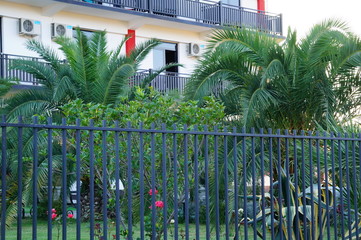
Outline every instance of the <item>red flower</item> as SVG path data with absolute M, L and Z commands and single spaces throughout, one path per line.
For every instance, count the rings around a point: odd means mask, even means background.
M 56 213 L 56 209 L 53 208 L 52 211 L 52 213 Z
M 57 214 L 56 213 L 52 213 L 51 218 L 52 216 L 52 220 L 54 220 L 57 216 Z
M 70 217 L 70 219 L 74 217 L 74 215 L 70 213 L 66 216 L 68 216 L 69 219 Z
M 163 201 L 156 201 L 155 204 L 156 207 L 163 208 L 164 206 L 164 205 Z
M 164 206 L 164 202 L 162 201 L 156 201 L 155 204 L 155 206 L 159 208 L 163 208 Z M 148 209 L 152 209 L 152 205 L 148 207 L 150 208 Z
M 153 193 L 152 189 L 150 189 L 148 193 L 150 195 L 154 194 Z M 155 190 L 155 194 L 158 194 L 158 190 L 156 188 Z

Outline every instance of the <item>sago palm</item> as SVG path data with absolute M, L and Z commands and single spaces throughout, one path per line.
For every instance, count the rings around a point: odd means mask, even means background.
M 233 119 L 238 119 L 244 127 L 254 127 L 290 129 L 314 129 L 317 121 L 322 126 L 335 117 L 353 117 L 361 102 L 360 93 L 361 40 L 350 32 L 344 23 L 334 20 L 330 20 L 314 26 L 306 37 L 300 40 L 296 39 L 296 32 L 289 31 L 288 36 L 282 44 L 278 44 L 276 40 L 270 36 L 253 30 L 239 29 L 215 30 L 208 43 L 208 50 L 200 61 L 186 89 L 186 96 L 191 99 L 200 99 L 206 95 L 215 94 L 223 101 L 229 114 L 234 115 Z
M 110 104 L 115 103 L 122 94 L 129 90 L 129 80 L 136 72 L 140 64 L 151 50 L 154 47 L 159 44 L 158 40 L 152 39 L 136 47 L 129 56 L 121 55 L 121 50 L 127 39 L 126 37 L 114 51 L 108 51 L 106 32 L 96 32 L 89 38 L 78 30 L 76 39 L 72 40 L 67 38 L 59 38 L 54 41 L 60 45 L 60 50 L 65 57 L 65 62 L 51 49 L 45 46 L 40 42 L 33 40 L 27 41 L 27 48 L 35 52 L 46 61 L 47 64 L 25 60 L 16 60 L 12 66 L 13 69 L 21 70 L 34 75 L 39 80 L 41 84 L 38 88 L 21 91 L 8 100 L 7 114 L 11 121 L 20 115 L 25 117 L 29 117 L 39 113 L 49 116 L 59 114 L 59 107 L 72 99 L 80 98 L 85 102 L 90 102 L 106 104 Z

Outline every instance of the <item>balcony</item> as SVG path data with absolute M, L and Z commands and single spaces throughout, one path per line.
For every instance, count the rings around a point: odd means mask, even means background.
M 144 17 L 158 18 L 164 20 L 178 21 L 184 23 L 208 27 L 233 26 L 253 28 L 269 33 L 269 34 L 282 36 L 282 15 L 236 6 L 226 4 L 209 0 L 196 1 L 194 0 L 57 0 L 58 2 L 71 3 L 84 6 L 89 6 L 98 8 L 102 10 L 107 10 L 118 11 L 127 14 L 132 14 Z
M 10 67 L 12 63 L 15 59 L 22 59 L 40 62 L 40 63 L 47 64 L 43 59 L 34 57 L 23 56 L 15 55 L 0 53 L 0 78 L 11 78 L 16 80 L 20 83 L 13 87 L 18 88 L 28 88 L 32 87 L 41 86 L 41 81 L 30 74 L 19 70 L 11 70 Z M 166 93 L 173 91 L 176 91 L 182 94 L 185 86 L 190 76 L 188 74 L 184 74 L 172 72 L 164 72 L 156 77 L 150 84 L 153 88 L 161 92 Z M 130 85 L 135 86 L 140 85 L 143 79 L 151 74 L 153 70 L 149 69 L 150 70 L 139 70 L 131 80 L 130 78 Z

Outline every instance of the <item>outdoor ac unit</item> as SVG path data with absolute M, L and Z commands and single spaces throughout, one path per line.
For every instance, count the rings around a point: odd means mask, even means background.
M 72 26 L 69 26 L 64 24 L 52 23 L 51 26 L 51 36 L 52 38 L 61 37 L 71 37 L 72 35 Z
M 25 19 L 21 18 L 20 20 L 19 18 L 19 34 L 21 35 L 36 36 L 40 34 L 41 30 L 41 22 L 36 20 Z
M 188 48 L 188 55 L 191 56 L 200 56 L 202 53 L 202 49 L 203 51 L 204 46 L 196 43 L 189 43 Z

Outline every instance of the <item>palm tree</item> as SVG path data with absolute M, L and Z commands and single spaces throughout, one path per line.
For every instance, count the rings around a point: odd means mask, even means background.
M 40 113 L 47 116 L 56 116 L 60 114 L 59 107 L 73 99 L 80 98 L 85 102 L 89 102 L 107 104 L 111 104 L 117 102 L 120 96 L 128 92 L 130 88 L 129 84 L 129 80 L 136 72 L 140 64 L 152 49 L 159 44 L 158 40 L 152 39 L 136 47 L 129 56 L 120 54 L 122 48 L 127 39 L 126 37 L 114 51 L 108 51 L 106 36 L 106 32 L 96 32 L 90 37 L 85 36 L 79 29 L 75 41 L 65 38 L 59 38 L 54 41 L 60 45 L 61 51 L 65 57 L 65 61 L 61 60 L 54 50 L 44 46 L 42 43 L 35 40 L 31 40 L 27 42 L 27 48 L 35 52 L 45 60 L 46 64 L 38 62 L 34 62 L 26 60 L 16 60 L 12 66 L 13 69 L 21 70 L 34 75 L 41 83 L 41 87 L 20 92 L 8 100 L 7 112 L 9 120 L 15 120 L 19 114 L 27 118 Z M 158 74 L 170 66 L 166 66 L 151 76 L 153 78 Z M 143 83 L 148 83 L 151 79 L 145 79 Z
M 344 23 L 336 20 L 329 20 L 314 26 L 306 37 L 298 41 L 295 32 L 289 31 L 287 38 L 281 45 L 277 43 L 276 39 L 264 33 L 246 29 L 228 29 L 215 31 L 208 42 L 208 49 L 201 60 L 186 88 L 186 95 L 188 99 L 200 99 L 207 95 L 215 95 L 225 103 L 227 113 L 234 116 L 233 119 L 238 119 L 242 126 L 249 127 L 255 127 L 306 130 L 314 129 L 319 124 L 324 126 L 335 118 L 346 117 L 354 117 L 361 102 L 360 94 L 361 86 L 360 72 L 361 60 L 361 40 L 350 32 Z
M 31 74 L 41 82 L 39 87 L 21 91 L 8 98 L 5 112 L 7 116 L 7 121 L 17 122 L 18 116 L 23 116 L 24 121 L 37 114 L 44 117 L 48 116 L 52 117 L 54 122 L 59 120 L 62 115 L 60 107 L 70 101 L 78 98 L 86 103 L 113 104 L 117 102 L 121 96 L 131 96 L 130 78 L 135 74 L 140 64 L 152 49 L 159 44 L 158 40 L 152 39 L 136 47 L 128 57 L 119 53 L 127 39 L 123 40 L 115 50 L 108 51 L 105 32 L 96 32 L 89 38 L 78 30 L 76 39 L 59 38 L 54 41 L 60 45 L 60 49 L 65 57 L 65 62 L 54 51 L 35 40 L 27 41 L 27 48 L 35 52 L 44 59 L 47 64 L 20 59 L 15 61 L 11 67 Z M 24 184 L 23 189 L 23 203 L 28 204 L 31 198 L 32 180 L 32 163 L 34 134 L 31 129 L 25 128 L 22 140 L 24 144 L 22 148 L 23 158 L 28 160 L 23 165 Z M 17 154 L 19 146 L 16 128 L 8 128 L 8 138 L 7 143 L 8 149 L 9 189 L 10 197 L 9 202 L 16 203 L 17 190 Z M 39 176 L 37 186 L 46 186 L 48 174 L 47 167 L 47 154 L 39 156 L 38 162 Z M 54 169 L 61 169 L 61 154 L 58 141 L 54 141 L 53 151 Z M 47 131 L 43 129 L 38 131 L 38 148 L 43 150 L 47 148 Z M 158 74 L 174 64 L 169 64 L 143 80 L 142 87 L 146 85 Z M 15 204 L 9 204 L 8 208 L 7 223 L 11 222 L 12 217 L 17 209 Z M 4 93 L 9 89 L 10 83 L 4 82 L 8 85 L 3 84 Z M 59 132 L 54 131 L 52 139 L 59 139 Z M 59 177 L 59 171 L 54 171 L 54 178 Z M 44 192 L 39 192 L 40 198 Z

